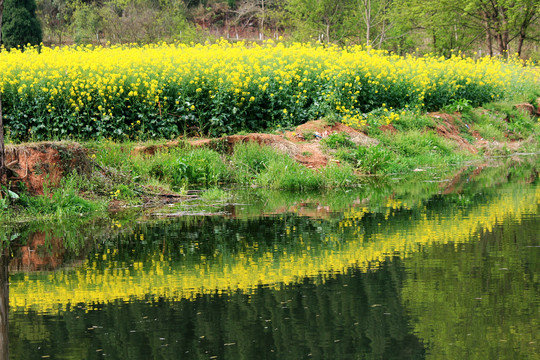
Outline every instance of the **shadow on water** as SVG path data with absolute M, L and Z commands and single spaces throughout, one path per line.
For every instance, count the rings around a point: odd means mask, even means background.
M 69 224 L 30 224 L 4 230 L 2 237 L 9 246 L 2 257 L 1 299 L 2 353 L 16 359 L 36 358 L 191 359 L 344 359 L 498 358 L 525 358 L 539 352 L 533 336 L 540 331 L 533 321 L 538 303 L 538 256 L 533 256 L 538 244 L 540 190 L 535 162 L 494 167 L 466 168 L 452 178 L 434 178 L 427 174 L 418 174 L 415 183 L 397 179 L 356 188 L 324 193 L 288 193 L 257 190 L 238 192 L 230 202 L 178 205 L 204 213 L 227 212 L 225 216 L 142 217 L 134 218 L 120 216 Z M 7 303 L 11 320 L 7 328 Z

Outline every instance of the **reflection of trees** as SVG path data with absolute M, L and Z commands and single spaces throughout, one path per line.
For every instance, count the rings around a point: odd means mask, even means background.
M 7 250 L 0 254 L 0 360 L 8 360 L 9 358 L 8 326 L 8 317 L 9 295 L 9 281 L 8 270 L 9 258 Z
M 303 283 L 285 286 L 277 291 L 260 286 L 252 295 L 239 294 L 225 295 L 203 295 L 192 301 L 184 300 L 172 302 L 153 298 L 150 304 L 145 301 L 121 302 L 96 306 L 96 311 L 74 307 L 71 311 L 55 316 L 41 316 L 34 312 L 27 314 L 14 314 L 12 321 L 12 332 L 18 344 L 11 346 L 15 358 L 38 358 L 43 355 L 63 353 L 66 358 L 95 358 L 98 348 L 110 358 L 125 359 L 177 359 L 207 359 L 215 355 L 220 359 L 350 359 L 360 354 L 366 358 L 381 359 L 400 359 L 421 358 L 424 352 L 422 344 L 410 333 L 409 320 L 401 306 L 399 290 L 404 277 L 402 264 L 397 258 L 384 264 L 379 270 L 366 273 L 351 270 L 348 275 L 337 275 L 322 285 L 315 285 L 313 281 L 306 279 Z M 33 340 L 33 346 L 24 346 Z M 27 327 L 30 322 L 36 327 Z
M 20 290 L 38 294 L 34 303 L 42 306 L 56 289 L 65 289 L 65 311 L 54 301 L 52 307 L 25 308 L 29 313 L 14 312 L 11 325 L 11 352 L 18 358 L 38 358 L 43 355 L 62 353 L 67 358 L 94 358 L 99 348 L 113 358 L 174 358 L 181 354 L 186 358 L 290 358 L 351 358 L 353 354 L 366 354 L 365 358 L 423 358 L 422 345 L 408 326 L 400 290 L 405 282 L 405 304 L 412 309 L 416 333 L 431 347 L 451 358 L 465 358 L 468 354 L 444 346 L 457 339 L 462 341 L 459 324 L 474 317 L 470 308 L 489 314 L 493 310 L 513 318 L 504 320 L 506 324 L 515 320 L 520 334 L 528 334 L 527 326 L 540 330 L 535 322 L 527 323 L 519 312 L 531 318 L 530 301 L 518 302 L 519 295 L 509 301 L 515 310 L 502 308 L 499 300 L 475 308 L 474 291 L 486 289 L 484 280 L 502 285 L 497 291 L 500 300 L 507 298 L 504 286 L 516 289 L 530 300 L 539 261 L 527 258 L 525 268 L 534 269 L 521 280 L 517 272 L 524 264 L 512 252 L 512 240 L 518 229 L 493 231 L 495 249 L 516 264 L 509 281 L 501 282 L 493 259 L 484 260 L 483 256 L 492 241 L 483 240 L 477 245 L 475 235 L 478 228 L 490 229 L 505 218 L 516 218 L 535 235 L 539 230 L 526 217 L 536 209 L 540 194 L 536 188 L 524 189 L 512 186 L 489 193 L 463 190 L 463 195 L 434 196 L 414 207 L 404 207 L 387 205 L 384 211 L 352 211 L 328 220 L 317 220 L 286 214 L 273 218 L 224 219 L 215 217 L 202 217 L 137 224 L 117 238 L 108 236 L 96 244 L 84 267 L 67 271 L 53 281 L 42 280 L 50 274 L 33 274 L 31 281 L 39 277 L 39 288 L 31 287 L 23 273 L 12 275 L 11 296 L 31 303 Z M 209 263 L 222 272 L 239 258 L 248 254 L 247 270 L 255 273 L 265 254 L 270 252 L 288 276 L 296 268 L 304 269 L 302 259 L 321 260 L 321 265 L 311 275 L 346 270 L 351 259 L 381 259 L 397 252 L 414 258 L 382 263 L 379 271 L 368 267 L 345 275 L 327 276 L 324 281 L 306 280 L 300 284 L 261 286 L 249 294 L 197 295 L 193 301 L 175 300 L 170 291 L 173 280 L 187 278 L 190 270 L 201 274 Z M 490 343 L 497 342 L 497 326 L 482 318 L 481 325 L 467 325 L 482 336 L 470 338 L 481 344 L 486 333 Z M 454 246 L 475 252 L 477 256 L 469 262 L 459 263 L 465 253 L 456 252 Z M 404 277 L 401 261 L 416 266 L 411 271 L 419 283 Z M 81 284 L 82 301 L 73 301 L 74 285 Z M 139 275 L 143 285 L 141 293 L 133 293 Z M 345 255 L 346 261 L 328 261 L 335 254 Z M 231 277 L 238 282 L 243 273 L 230 270 Z M 422 255 L 414 255 L 422 245 L 431 245 Z M 241 290 L 251 290 L 256 281 L 247 283 Z M 155 270 L 171 271 L 169 279 Z M 156 291 L 164 278 L 164 292 Z M 108 282 L 96 275 L 109 274 Z M 199 277 L 188 285 L 199 286 Z M 47 317 L 34 311 L 50 311 Z M 81 278 L 64 276 L 78 273 Z M 227 292 L 229 288 L 222 286 L 218 290 Z M 110 296 L 100 300 L 96 295 Z M 366 255 L 370 248 L 378 250 Z M 481 239 L 491 239 L 489 233 Z M 474 278 L 469 285 L 470 272 Z
M 540 331 L 538 303 L 539 297 L 540 251 L 539 247 L 540 220 L 538 216 L 525 216 L 519 221 L 504 221 L 489 231 L 485 230 L 478 234 L 478 241 L 458 245 L 450 243 L 434 245 L 428 251 L 430 255 L 417 254 L 405 263 L 410 275 L 404 283 L 403 293 L 404 305 L 411 313 L 415 332 L 426 345 L 433 358 L 439 359 L 536 359 L 540 353 L 540 345 L 537 338 Z

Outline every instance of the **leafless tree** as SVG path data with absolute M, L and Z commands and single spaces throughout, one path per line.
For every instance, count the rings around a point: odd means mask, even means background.
M 379 49 L 386 37 L 389 26 L 386 14 L 392 0 L 358 0 L 357 3 L 359 12 L 365 25 L 366 32 L 365 37 L 365 42 L 367 46 L 373 46 L 373 43 L 378 42 Z

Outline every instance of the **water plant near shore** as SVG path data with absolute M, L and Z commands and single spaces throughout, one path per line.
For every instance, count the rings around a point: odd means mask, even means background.
M 436 110 L 461 101 L 474 106 L 503 97 L 530 92 L 539 84 L 538 72 L 532 67 L 524 67 L 520 62 L 485 58 L 478 60 L 457 56 L 447 59 L 432 57 L 399 56 L 355 46 L 343 48 L 304 44 L 285 45 L 268 42 L 262 45 L 240 43 L 233 44 L 223 41 L 216 44 L 198 45 L 166 45 L 96 47 L 32 48 L 0 53 L 0 89 L 3 94 L 5 118 L 10 137 L 15 140 L 114 138 L 123 139 L 171 138 L 183 134 L 203 134 L 217 135 L 243 130 L 260 130 L 279 125 L 284 126 L 297 124 L 331 114 L 347 124 L 357 126 L 387 123 L 399 119 L 403 111 L 410 109 L 417 111 Z

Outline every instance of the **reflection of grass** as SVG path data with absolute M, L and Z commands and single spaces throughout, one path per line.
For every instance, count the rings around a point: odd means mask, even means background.
M 14 249 L 14 255 L 17 255 L 17 248 L 22 245 L 26 245 L 29 239 L 36 233 L 44 233 L 46 242 L 43 246 L 52 252 L 51 243 L 52 239 L 60 240 L 62 247 L 61 251 L 64 255 L 63 262 L 69 258 L 85 252 L 82 250 L 90 247 L 103 238 L 108 238 L 118 233 L 121 228 L 111 226 L 112 220 L 109 218 L 96 217 L 92 218 L 85 217 L 83 218 L 73 218 L 68 221 L 60 221 L 56 219 L 48 221 L 43 221 L 20 223 L 16 225 L 5 226 L 0 226 L 0 242 L 5 248 L 10 246 Z
M 208 201 L 217 200 L 222 200 L 227 199 L 231 197 L 231 193 L 219 188 L 210 188 L 202 193 L 201 196 L 202 200 Z
M 501 218 L 491 231 L 486 230 L 478 233 L 478 240 L 458 247 L 453 244 L 435 246 L 429 250 L 429 257 L 418 253 L 404 263 L 405 272 L 412 275 L 405 277 L 401 294 L 407 311 L 413 320 L 411 326 L 424 344 L 429 344 L 430 356 L 437 359 L 538 359 L 540 347 L 536 340 L 540 329 L 538 318 L 538 274 L 540 270 L 538 252 L 532 250 L 537 246 L 540 223 L 537 216 L 524 216 L 516 219 Z
M 373 217 L 366 206 L 353 207 L 331 222 L 319 221 L 315 222 L 283 221 L 284 227 L 270 229 L 274 238 L 264 239 L 265 243 L 250 240 L 250 230 L 234 231 L 218 222 L 206 232 L 201 232 L 204 221 L 196 219 L 193 230 L 173 252 L 164 253 L 159 246 L 163 241 L 152 237 L 144 231 L 134 233 L 126 239 L 135 246 L 153 247 L 153 251 L 139 259 L 121 257 L 120 252 L 129 250 L 116 246 L 90 257 L 83 267 L 60 272 L 50 278 L 50 274 L 20 275 L 12 276 L 10 288 L 12 309 L 30 309 L 54 311 L 65 307 L 67 303 L 109 302 L 118 299 L 143 299 L 149 294 L 170 299 L 191 298 L 202 293 L 226 292 L 239 290 L 246 292 L 261 284 L 273 287 L 283 283 L 293 283 L 307 276 L 343 272 L 352 267 L 363 269 L 375 266 L 389 255 L 399 253 L 402 258 L 422 245 L 451 242 L 458 243 L 470 241 L 472 234 L 481 229 L 489 230 L 502 219 L 509 217 L 517 218 L 536 211 L 540 200 L 540 188 L 533 189 L 519 186 L 502 192 L 496 197 L 479 204 L 470 204 L 469 208 L 447 207 L 430 212 L 419 206 L 413 216 L 401 217 L 399 209 L 405 205 L 397 199 L 388 197 L 386 206 L 389 210 L 381 216 Z M 226 247 L 214 244 L 213 252 L 200 252 L 219 236 L 242 246 L 242 252 L 226 252 Z M 381 226 L 376 223 L 386 223 L 393 226 Z M 248 226 L 253 222 L 239 222 Z M 266 227 L 255 227 L 259 232 Z M 319 278 L 324 281 L 328 274 Z M 273 224 L 278 224 L 269 220 L 268 225 Z M 393 222 L 401 218 L 401 223 Z M 187 228 L 178 233 L 184 234 Z

